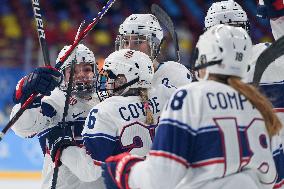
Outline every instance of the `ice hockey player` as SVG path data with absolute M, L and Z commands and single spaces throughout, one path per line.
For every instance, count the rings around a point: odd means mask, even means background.
M 61 165 L 59 168 L 59 173 L 56 186 L 57 189 L 81 189 L 96 188 L 103 189 L 104 185 L 101 179 L 95 181 L 92 172 L 94 164 L 92 163 L 87 164 L 78 160 L 83 158 L 92 162 L 91 156 L 87 155 L 85 150 L 81 149 L 83 145 L 83 140 L 81 134 L 86 117 L 93 106 L 99 102 L 95 89 L 95 81 L 97 69 L 96 64 L 95 57 L 92 51 L 82 44 L 79 44 L 74 51 L 61 67 L 64 77 L 60 73 L 53 68 L 42 67 L 36 69 L 27 76 L 20 80 L 15 92 L 14 101 L 17 103 L 13 109 L 12 116 L 17 112 L 20 106 L 32 93 L 37 92 L 47 96 L 41 99 L 37 97 L 37 101 L 28 108 L 12 128 L 17 135 L 28 138 L 36 135 L 39 139 L 40 144 L 44 155 L 44 162 L 42 174 L 42 189 L 50 189 L 53 176 L 54 164 L 56 154 L 59 150 L 63 150 L 61 158 Z M 66 125 L 64 129 L 62 126 L 62 120 L 65 102 L 65 93 L 68 83 L 70 75 L 70 65 L 73 60 L 75 60 L 74 80 L 72 90 L 72 95 L 69 104 L 68 114 L 66 118 Z M 65 53 L 70 46 L 65 46 L 60 52 L 58 56 L 57 62 Z M 79 174 L 76 168 L 82 166 L 79 164 L 84 164 L 85 170 L 90 170 Z M 64 81 L 60 84 L 63 77 Z
M 205 18 L 205 30 L 207 30 L 213 26 L 220 24 L 225 24 L 238 27 L 242 27 L 243 28 L 250 34 L 250 24 L 246 13 L 238 3 L 233 0 L 223 0 L 225 1 L 216 2 L 211 5 L 207 12 L 207 14 Z M 270 45 L 269 43 L 262 43 L 254 45 L 253 46 L 251 59 L 249 63 L 249 67 L 253 67 L 260 53 Z
M 131 188 L 152 189 L 156 188 L 171 189 L 175 188 L 180 189 L 190 188 L 215 189 L 225 188 L 236 189 L 248 189 L 272 188 L 277 178 L 277 174 L 270 148 L 270 138 L 280 130 L 282 125 L 274 113 L 268 100 L 258 92 L 256 88 L 242 82 L 241 79 L 245 74 L 252 46 L 250 38 L 243 28 L 224 25 L 219 25 L 211 28 L 202 35 L 197 44 L 198 54 L 196 62 L 198 66 L 205 65 L 212 65 L 199 70 L 200 81 L 180 88 L 173 94 L 169 102 L 162 112 L 160 124 L 151 150 L 145 160 L 136 156 L 126 153 L 108 158 L 105 165 L 103 174 L 107 188 Z
M 261 92 L 265 94 L 272 103 L 275 111 L 279 117 L 283 125 L 284 121 L 284 116 L 283 112 L 284 106 L 283 95 L 282 95 L 284 88 L 284 78 L 283 73 L 284 71 L 283 56 L 270 64 L 261 77 L 261 82 L 260 86 Z M 249 22 L 246 13 L 238 3 L 231 0 L 227 1 L 224 1 L 213 3 L 207 13 L 205 20 L 205 26 L 207 29 L 217 24 L 221 23 L 235 26 L 239 26 L 245 29 L 249 32 Z M 263 1 L 259 1 L 260 6 L 258 9 L 258 16 L 270 19 L 271 29 L 275 40 L 279 39 L 284 33 L 284 16 L 283 2 L 270 0 Z M 284 129 L 282 129 L 278 136 L 274 136 L 272 140 L 272 150 L 278 174 L 278 178 L 275 187 L 279 188 L 284 186 L 284 153 L 283 149 L 284 139 Z M 249 68 L 244 80 L 244 81 L 248 83 L 252 82 L 257 59 L 262 52 L 271 44 L 269 43 L 260 43 L 253 46 L 252 56 L 249 62 Z
M 263 74 L 261 80 L 260 87 L 264 94 L 269 98 L 272 103 L 274 107 L 274 111 L 275 111 L 282 122 L 283 125 L 284 121 L 284 116 L 283 112 L 284 106 L 283 96 L 284 82 L 284 78 L 283 74 L 284 70 L 284 66 L 283 62 L 284 56 L 277 59 L 271 64 L 268 67 Z M 258 16 L 270 19 L 270 23 L 273 36 L 275 40 L 277 40 L 284 35 L 284 6 L 283 1 L 278 1 L 264 0 L 264 2 L 259 0 Z M 280 141 L 275 137 L 272 142 L 274 142 L 273 150 L 273 154 L 275 161 L 278 174 L 278 178 L 274 187 L 280 189 L 284 189 L 284 148 L 283 150 L 284 142 L 284 130 L 283 128 L 280 134 L 282 141 Z M 250 73 L 254 73 L 253 71 Z
M 109 156 L 125 152 L 138 155 L 142 157 L 146 155 L 151 147 L 153 139 L 155 135 L 156 129 L 160 114 L 164 105 L 171 95 L 176 89 L 167 85 L 160 84 L 153 88 L 151 84 L 154 72 L 153 64 L 149 56 L 142 52 L 128 49 L 123 49 L 111 53 L 106 59 L 103 68 L 103 76 L 100 81 L 105 84 L 107 92 L 112 93 L 111 97 L 106 99 L 94 107 L 90 112 L 86 121 L 84 129 L 82 133 L 84 140 L 84 144 L 87 150 L 98 165 L 102 164 Z M 96 171 L 101 172 L 100 166 Z
M 190 83 L 192 80 L 192 76 L 190 71 L 184 66 L 178 62 L 170 61 L 160 63 L 155 59 L 159 56 L 161 44 L 164 37 L 163 31 L 158 20 L 154 15 L 150 14 L 132 14 L 126 18 L 124 22 L 120 25 L 119 29 L 119 33 L 115 42 L 115 46 L 116 50 L 123 49 L 129 49 L 138 50 L 147 54 L 152 59 L 155 72 L 152 83 L 153 87 L 154 86 L 161 84 L 171 85 L 177 87 Z

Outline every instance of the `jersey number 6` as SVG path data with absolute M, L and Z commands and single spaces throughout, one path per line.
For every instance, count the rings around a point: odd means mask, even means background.
M 98 109 L 94 109 L 90 111 L 92 112 L 89 113 L 88 128 L 90 129 L 93 129 L 96 121 L 96 119 L 95 115 L 98 111 Z

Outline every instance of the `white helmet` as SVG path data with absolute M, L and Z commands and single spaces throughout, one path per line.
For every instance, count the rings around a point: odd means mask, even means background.
M 150 14 L 133 14 L 128 17 L 125 20 L 120 26 L 119 29 L 119 35 L 118 35 L 115 43 L 116 45 L 116 50 L 118 50 L 122 48 L 124 43 L 123 38 L 124 35 L 134 35 L 145 36 L 151 48 L 151 57 L 156 56 L 159 52 L 159 50 L 160 44 L 163 38 L 163 31 L 160 25 L 158 20 L 154 15 Z
M 123 50 L 116 51 L 110 54 L 105 60 L 103 68 L 103 72 L 106 72 L 108 75 L 108 81 L 100 79 L 100 86 L 98 91 L 102 93 L 102 89 L 107 89 L 103 85 L 105 83 L 109 84 L 111 79 L 114 82 L 118 75 L 124 75 L 126 78 L 126 84 L 124 83 L 125 88 L 122 88 L 124 93 L 128 91 L 128 89 L 135 88 L 150 88 L 154 72 L 153 64 L 149 56 L 142 52 L 128 49 L 121 49 Z M 114 85 L 113 90 L 117 89 Z M 103 96 L 100 93 L 99 96 Z
M 60 68 L 60 69 L 63 73 L 66 68 L 71 66 L 72 61 L 75 60 L 76 65 L 77 64 L 81 64 L 83 63 L 92 65 L 92 69 L 94 73 L 95 76 L 92 78 L 86 78 L 86 83 L 85 83 L 74 81 L 73 91 L 76 94 L 83 96 L 87 93 L 93 92 L 95 88 L 95 81 L 98 73 L 95 56 L 94 55 L 92 51 L 84 45 L 83 44 L 79 44 L 73 51 Z M 60 60 L 60 58 L 64 56 L 67 51 L 70 47 L 71 46 L 64 46 L 64 47 L 60 52 L 56 60 L 57 64 Z M 64 90 L 66 90 L 68 82 L 63 82 L 61 88 Z
M 244 11 L 240 5 L 232 0 L 227 0 L 229 1 L 225 1 L 217 2 L 213 3 L 209 9 L 208 8 L 207 14 L 205 18 L 205 28 L 207 29 L 218 24 L 225 24 L 242 27 L 243 28 L 247 30 L 248 33 L 249 31 L 249 24 L 246 12 Z
M 66 69 L 65 68 L 70 66 L 72 62 L 75 58 L 76 55 L 76 63 L 78 64 L 82 63 L 86 63 L 91 64 L 95 66 L 96 64 L 96 60 L 94 55 L 92 51 L 84 45 L 83 44 L 79 44 L 73 51 L 60 68 L 62 70 Z M 71 45 L 67 46 L 64 46 L 63 48 L 58 55 L 57 60 L 56 58 L 56 63 L 60 61 L 60 58 L 64 56 L 67 51 L 71 46 Z
M 207 73 L 236 76 L 241 78 L 245 75 L 248 65 L 252 50 L 252 43 L 250 38 L 247 32 L 243 28 L 239 27 L 235 27 L 221 24 L 213 27 L 208 30 L 202 35 L 200 37 L 196 47 L 198 52 L 197 59 L 195 64 L 199 66 L 205 64 L 209 65 L 206 68 Z

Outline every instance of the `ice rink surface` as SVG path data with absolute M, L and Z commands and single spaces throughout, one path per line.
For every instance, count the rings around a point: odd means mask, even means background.
M 41 180 L 0 180 L 0 189 L 40 189 L 41 182 L 39 181 Z

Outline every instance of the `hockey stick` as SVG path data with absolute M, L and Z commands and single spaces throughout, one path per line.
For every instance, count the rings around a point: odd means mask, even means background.
M 40 11 L 39 0 L 32 0 L 32 4 L 34 13 L 34 17 L 36 21 L 37 28 L 38 34 L 39 42 L 43 55 L 45 66 L 49 66 L 51 65 L 50 62 L 48 46 L 46 41 L 43 23 L 42 17 Z
M 37 30 L 39 41 L 40 46 L 43 54 L 45 67 L 46 66 L 51 66 L 50 61 L 48 47 L 46 40 L 46 36 L 44 31 L 44 27 L 42 18 L 41 11 L 39 3 L 39 0 L 31 0 L 34 14 L 34 17 L 36 22 Z M 0 141 L 1 141 L 6 133 L 19 118 L 27 108 L 34 100 L 37 95 L 36 93 L 31 95 L 21 107 L 20 109 L 12 118 L 0 133 Z
M 70 96 L 71 98 L 72 87 L 74 75 L 75 65 L 77 59 L 76 59 L 76 55 L 75 53 L 75 58 L 73 61 L 72 59 L 70 74 L 67 88 L 66 93 L 66 97 L 65 102 L 63 115 L 62 122 L 62 126 L 64 129 L 64 134 L 66 137 L 66 130 L 65 132 L 66 122 L 66 116 L 68 115 Z M 56 189 L 57 182 L 58 178 L 59 167 L 60 163 L 60 158 L 62 154 L 62 150 L 60 148 L 56 153 L 56 158 L 54 163 L 55 163 L 54 171 L 53 173 L 51 189 Z M 82 26 L 84 25 L 85 21 L 83 21 L 80 25 L 77 31 L 77 33 L 74 41 L 76 41 L 81 31 Z
M 104 15 L 113 4 L 116 0 L 109 0 L 106 5 L 106 6 L 103 7 L 102 11 L 98 13 L 97 17 L 93 19 L 93 22 L 92 22 L 86 27 L 84 31 L 80 33 L 77 40 L 73 43 L 69 49 L 56 65 L 55 68 L 60 68 L 64 62 L 70 55 L 74 49 L 83 38 L 85 38 L 89 31 L 94 28 L 94 27 L 98 22 Z M 19 118 L 27 108 L 34 100 L 34 98 L 38 95 L 36 94 L 32 94 L 21 107 L 19 111 L 17 112 L 0 133 L 0 141 L 1 141 L 6 133 Z M 37 2 L 39 1 L 37 0 L 33 0 Z
M 156 4 L 152 4 L 151 9 L 152 14 L 154 14 L 162 25 L 165 27 L 170 34 L 172 38 L 174 44 L 175 50 L 175 61 L 178 62 L 180 61 L 180 53 L 177 34 L 175 30 L 175 28 L 172 20 L 169 16 L 161 7 Z
M 254 73 L 253 80 L 252 84 L 257 87 L 258 87 L 262 76 L 267 67 L 272 63 L 278 58 L 284 55 L 284 36 L 283 36 L 274 42 L 266 49 L 261 53 L 256 62 L 255 70 Z
M 67 88 L 66 92 L 66 96 L 64 109 L 62 121 L 63 125 L 64 128 L 65 126 L 66 116 L 68 115 L 69 103 L 69 102 L 71 95 L 72 88 L 73 82 L 74 73 L 75 67 L 76 62 L 77 64 L 76 54 L 75 52 L 75 59 L 72 61 L 71 66 L 70 75 Z M 77 40 L 82 28 L 85 23 L 85 19 L 80 25 L 77 31 L 76 38 L 75 36 L 74 43 Z
M 78 39 L 74 41 L 74 42 L 71 46 L 67 51 L 64 56 L 60 58 L 60 60 L 56 65 L 55 67 L 58 68 L 58 67 L 60 68 L 64 61 L 65 61 L 82 39 L 84 39 L 89 32 L 89 31 L 93 29 L 94 27 L 98 22 L 104 15 L 113 4 L 116 0 L 109 0 L 105 6 L 103 7 L 102 11 L 98 13 L 97 17 L 94 20 L 93 18 L 93 22 L 92 22 L 79 34 Z

